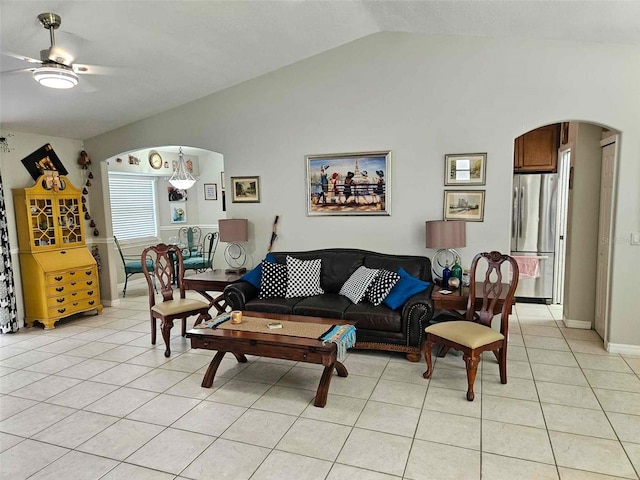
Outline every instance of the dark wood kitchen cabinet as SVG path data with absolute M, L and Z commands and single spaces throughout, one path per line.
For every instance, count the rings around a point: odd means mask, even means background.
M 561 124 L 554 124 L 535 129 L 515 139 L 514 150 L 514 172 L 518 173 L 529 172 L 555 172 L 557 168 L 557 158 L 559 145 Z

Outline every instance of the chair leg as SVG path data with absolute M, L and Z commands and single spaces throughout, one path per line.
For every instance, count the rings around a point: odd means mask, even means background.
M 127 286 L 129 275 L 126 275 L 125 280 L 125 282 L 123 292 L 123 298 L 126 297 L 126 292 Z
M 467 400 L 472 402 L 474 399 L 474 386 L 479 360 L 479 356 L 472 356 L 464 354 L 463 358 L 465 362 L 466 366 L 468 383 Z
M 184 337 L 186 336 L 186 327 L 187 317 L 183 317 L 182 319 L 181 332 L 181 336 Z
M 432 349 L 435 343 L 435 342 L 429 340 L 425 340 L 424 345 L 424 353 L 427 366 L 427 370 L 423 374 L 423 378 L 427 379 L 430 378 L 433 370 L 432 359 Z
M 166 348 L 164 356 L 168 358 L 171 354 L 170 345 L 170 331 L 173 326 L 173 320 L 170 320 L 163 318 L 161 324 L 161 328 L 163 339 L 165 343 Z
M 152 314 L 151 316 L 151 344 L 154 345 L 156 344 L 156 340 L 157 326 L 156 319 Z
M 499 363 L 500 379 L 502 384 L 507 384 L 507 361 L 506 348 L 502 348 L 497 351 L 498 363 Z

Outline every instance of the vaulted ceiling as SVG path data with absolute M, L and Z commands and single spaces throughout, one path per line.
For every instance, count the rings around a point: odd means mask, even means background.
M 5 54 L 0 56 L 0 126 L 5 130 L 29 132 L 72 138 L 85 139 L 183 104 L 365 36 L 383 31 L 413 32 L 428 35 L 466 35 L 588 42 L 640 46 L 640 1 L 605 1 L 423 1 L 319 0 L 229 1 L 2 1 L 0 5 L 0 48 L 2 52 L 39 59 L 41 50 L 49 47 L 49 34 L 36 19 L 39 13 L 52 12 L 62 16 L 62 26 L 55 32 L 57 45 L 73 54 L 77 63 L 99 66 L 93 75 L 81 75 L 79 86 L 69 90 L 55 90 L 40 86 L 32 79 L 29 71 L 13 72 L 33 65 Z

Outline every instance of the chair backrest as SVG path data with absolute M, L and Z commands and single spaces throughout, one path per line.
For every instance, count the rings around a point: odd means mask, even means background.
M 200 228 L 196 226 L 191 227 L 183 227 L 179 229 L 179 239 L 181 246 L 188 248 L 188 251 L 191 252 L 197 249 L 200 244 L 202 233 Z
M 214 256 L 219 240 L 219 232 L 211 232 L 206 234 L 203 240 L 202 249 L 202 255 L 205 261 L 208 266 L 212 266 Z
M 519 272 L 517 262 L 510 256 L 494 251 L 480 253 L 475 256 L 471 264 L 469 295 L 466 316 L 466 320 L 475 321 L 490 327 L 494 315 L 501 313 L 501 332 L 504 336 L 508 331 L 508 321 L 509 313 L 514 302 L 516 288 L 517 288 Z M 477 284 L 474 280 L 479 263 L 483 259 L 487 261 L 487 267 L 483 281 Z M 511 282 L 503 282 L 503 276 L 502 267 L 505 262 L 509 263 L 511 268 Z M 505 299 L 500 313 L 495 310 L 499 297 Z M 478 298 L 483 300 L 479 309 L 475 307 Z M 481 291 L 476 291 L 479 286 Z
M 116 236 L 114 236 L 114 241 L 117 248 L 123 264 L 124 265 L 126 266 L 125 258 L 118 240 Z
M 174 276 L 174 269 L 176 269 L 175 276 L 179 290 L 180 298 L 185 298 L 185 291 L 183 283 L 184 272 L 183 257 L 180 249 L 178 246 L 161 243 L 157 245 L 148 247 L 141 254 L 142 269 L 148 283 L 149 299 L 150 306 L 155 305 L 155 299 L 153 277 L 155 277 L 160 292 L 164 301 L 173 300 L 173 287 L 172 283 Z M 143 259 L 151 259 L 154 263 L 154 270 L 150 270 L 149 266 Z

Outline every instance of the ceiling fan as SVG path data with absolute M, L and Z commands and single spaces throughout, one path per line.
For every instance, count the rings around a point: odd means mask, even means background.
M 40 60 L 25 56 L 3 51 L 2 54 L 34 64 L 39 64 L 39 66 L 35 67 L 11 71 L 2 73 L 12 73 L 26 71 L 31 71 L 34 79 L 40 84 L 46 87 L 60 89 L 65 89 L 72 88 L 78 84 L 78 74 L 91 74 L 93 69 L 91 66 L 74 63 L 74 56 L 68 51 L 60 47 L 55 44 L 55 30 L 59 28 L 61 24 L 61 17 L 53 13 L 41 13 L 37 18 L 40 23 L 50 33 L 50 47 L 40 51 Z

